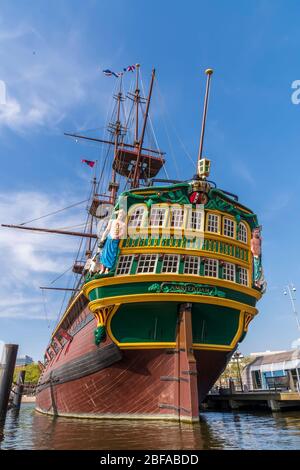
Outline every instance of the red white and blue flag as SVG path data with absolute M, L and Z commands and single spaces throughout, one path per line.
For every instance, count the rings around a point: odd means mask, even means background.
M 103 70 L 103 73 L 107 76 L 111 76 L 113 75 L 118 78 L 119 75 L 116 73 L 108 69 L 104 69 L 106 70 Z
M 135 65 L 130 65 L 123 69 L 125 71 L 123 72 L 127 72 L 129 71 L 134 72 L 135 68 L 136 68 Z
M 115 72 L 109 69 L 107 69 L 103 70 L 103 73 L 107 76 L 114 76 L 117 78 L 122 75 L 126 72 L 134 72 L 136 68 L 136 66 L 134 65 L 130 65 L 126 67 L 124 67 L 122 72 Z
M 85 163 L 92 168 L 94 167 L 95 163 L 95 161 L 91 161 L 86 159 L 82 159 L 81 162 L 84 163 Z

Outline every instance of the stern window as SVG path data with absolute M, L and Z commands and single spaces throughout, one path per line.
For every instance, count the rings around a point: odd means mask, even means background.
M 204 274 L 205 276 L 214 277 L 218 277 L 218 260 L 212 259 L 207 259 L 204 265 Z
M 139 259 L 137 268 L 136 273 L 153 273 L 156 271 L 156 267 L 158 258 L 158 254 L 146 254 L 140 256 Z
M 235 282 L 235 265 L 231 263 L 225 263 L 223 267 L 223 279 Z
M 133 256 L 131 255 L 121 255 L 119 258 L 118 264 L 116 270 L 115 275 L 123 275 L 130 274 L 131 269 L 133 260 Z
M 179 264 L 179 255 L 165 255 L 163 259 L 162 267 L 161 272 L 164 273 L 176 273 L 178 272 Z
M 234 228 L 235 224 L 233 220 L 232 219 L 224 218 L 224 235 L 229 237 L 234 238 Z
M 239 275 L 240 280 L 240 284 L 247 286 L 248 286 L 248 273 L 247 269 L 243 268 L 240 268 L 240 277 Z
M 200 262 L 200 258 L 195 256 L 186 256 L 184 262 L 184 274 L 200 275 L 199 274 Z
M 209 212 L 208 216 L 207 227 L 207 231 L 215 233 L 218 233 L 219 231 L 219 216 L 215 214 L 210 214 Z
M 242 221 L 239 225 L 238 236 L 238 240 L 243 242 L 246 243 L 247 243 L 247 229 L 244 223 Z

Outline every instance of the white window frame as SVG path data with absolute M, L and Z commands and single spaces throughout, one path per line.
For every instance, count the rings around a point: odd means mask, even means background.
M 183 207 L 176 207 L 170 206 L 170 227 L 176 229 L 183 229 L 184 227 L 184 211 Z
M 244 243 L 247 243 L 248 241 L 248 231 L 245 223 L 244 222 L 240 222 L 239 225 L 238 236 L 238 240 Z
M 199 275 L 200 271 L 200 261 L 201 263 L 200 257 L 196 256 L 185 256 L 184 263 L 184 268 L 183 270 L 184 274 L 191 275 Z M 192 271 L 197 271 L 195 272 L 190 272 Z M 195 262 L 196 260 L 196 264 Z M 196 270 L 195 268 L 196 266 Z
M 158 260 L 158 254 L 145 253 L 145 254 L 140 255 L 139 258 L 136 270 L 136 274 L 152 274 L 156 272 Z M 152 262 L 154 259 L 154 265 L 152 265 L 152 269 L 150 270 L 145 270 L 145 268 L 150 266 L 150 264 L 146 266 L 145 262 L 148 261 Z M 143 268 L 142 269 L 142 270 L 139 269 Z
M 165 273 L 174 274 L 178 273 L 180 264 L 180 255 L 174 254 L 165 254 L 163 258 L 161 269 L 161 273 L 167 274 Z M 169 267 L 169 263 L 168 260 L 172 257 L 175 261 L 175 259 L 177 260 L 177 264 L 176 271 L 173 271 L 165 270 L 165 268 Z
M 248 269 L 244 268 L 241 267 L 239 270 L 239 281 L 241 285 L 249 287 L 249 276 Z
M 233 282 L 236 282 L 236 269 L 235 264 L 225 262 L 227 263 L 224 263 L 222 271 L 222 278 L 225 280 Z
M 207 213 L 207 221 L 206 228 L 207 232 L 216 233 L 220 233 L 220 216 L 217 214 L 211 213 Z
M 189 211 L 188 215 L 187 230 L 203 231 L 204 211 L 203 209 L 194 209 L 191 211 Z
M 161 228 L 166 226 L 166 222 L 168 215 L 169 208 L 170 207 L 166 206 L 153 205 L 151 208 L 149 219 L 149 226 L 153 228 Z M 158 215 L 163 213 L 162 219 L 158 219 Z M 154 224 L 152 220 L 152 219 L 154 213 Z
M 226 217 L 224 217 L 223 220 L 223 235 L 228 237 L 231 238 L 235 238 L 235 222 L 233 219 Z
M 120 255 L 118 261 L 118 262 L 115 273 L 116 276 L 125 275 L 130 275 L 130 274 L 132 267 L 134 256 L 135 255 Z M 125 258 L 126 260 L 125 259 L 126 267 L 126 268 L 130 268 L 128 270 L 128 272 L 124 273 L 123 272 L 119 272 L 117 271 L 121 271 L 121 267 L 122 261 L 123 263 Z M 128 265 L 128 260 L 131 263 L 129 264 Z
M 219 276 L 219 263 L 217 259 L 210 258 L 206 260 L 204 264 L 204 276 L 218 278 Z M 210 274 L 213 272 L 217 273 L 215 274 L 217 275 Z
M 143 226 L 144 216 L 145 218 L 145 212 L 147 212 L 147 210 L 146 206 L 142 204 L 138 204 L 131 209 L 133 210 L 129 210 L 128 217 L 128 221 L 127 226 L 128 224 L 128 229 L 133 228 L 139 228 Z M 135 218 L 138 211 L 139 211 L 143 213 L 139 214 L 137 218 Z

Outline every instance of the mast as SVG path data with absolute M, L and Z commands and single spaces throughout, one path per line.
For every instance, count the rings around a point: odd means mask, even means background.
M 138 145 L 138 130 L 139 110 L 140 97 L 139 80 L 139 72 L 140 64 L 136 64 L 136 80 L 135 99 L 136 118 L 135 127 L 135 140 L 134 144 L 137 145 Z
M 121 101 L 123 101 L 122 86 L 122 82 L 123 74 L 121 74 L 120 79 L 119 93 L 114 97 L 117 101 L 117 110 L 116 119 L 115 123 L 111 126 L 114 130 L 114 158 L 115 160 L 118 149 L 119 141 L 119 137 L 121 133 L 122 127 L 120 119 L 120 111 Z M 109 185 L 110 196 L 112 205 L 115 205 L 116 197 L 119 186 L 116 180 L 116 170 L 112 167 L 112 177 L 111 181 Z
M 91 256 L 92 252 L 92 248 L 91 243 L 92 243 L 92 239 L 90 237 L 87 239 L 86 246 L 86 254 L 85 252 L 86 258 L 89 258 Z M 96 193 L 97 181 L 96 177 L 94 176 L 93 180 L 92 182 L 93 186 L 92 205 L 95 198 Z M 94 219 L 93 214 L 89 209 L 89 215 L 90 213 L 89 220 L 89 233 L 92 233 L 93 227 L 93 221 Z
M 155 69 L 152 70 L 152 71 L 150 87 L 148 96 L 147 100 L 146 109 L 144 117 L 143 126 L 141 136 L 138 145 L 138 149 L 135 168 L 134 171 L 133 180 L 132 178 L 131 188 L 137 188 L 139 185 L 140 174 L 141 158 L 141 152 L 142 150 L 145 133 L 148 118 L 149 110 L 151 99 L 155 74 Z
M 203 158 L 202 156 L 205 130 L 207 113 L 208 102 L 210 86 L 211 75 L 213 74 L 213 70 L 211 69 L 207 69 L 206 68 L 205 73 L 207 75 L 206 86 L 205 96 L 204 100 L 204 104 L 202 122 L 200 138 L 198 155 L 197 162 L 197 171 L 198 177 L 202 178 L 208 176 L 203 173 L 203 167 L 200 162 Z M 205 161 L 204 163 L 204 168 L 205 166 Z M 209 169 L 208 172 L 209 174 Z

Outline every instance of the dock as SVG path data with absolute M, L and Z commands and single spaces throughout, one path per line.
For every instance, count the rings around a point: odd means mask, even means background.
M 243 408 L 253 409 L 269 409 L 273 411 L 281 411 L 287 409 L 300 409 L 300 392 L 284 391 L 271 391 L 267 390 L 263 391 L 235 392 L 231 393 L 230 391 L 224 390 L 223 393 L 212 393 L 208 394 L 204 403 L 204 409 L 228 409 L 235 410 Z

